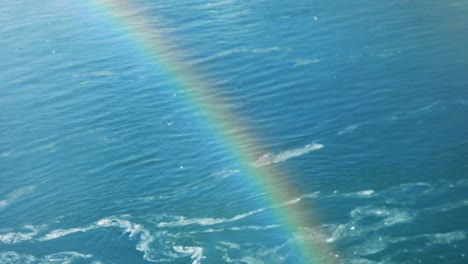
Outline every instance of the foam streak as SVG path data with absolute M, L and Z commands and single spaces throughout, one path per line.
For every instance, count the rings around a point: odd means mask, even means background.
M 256 167 L 260 167 L 269 165 L 285 161 L 291 158 L 301 156 L 310 152 L 316 150 L 323 148 L 323 144 L 311 143 L 313 144 L 308 144 L 301 148 L 293 149 L 278 153 L 267 153 L 258 158 L 256 161 L 251 164 L 252 166 Z

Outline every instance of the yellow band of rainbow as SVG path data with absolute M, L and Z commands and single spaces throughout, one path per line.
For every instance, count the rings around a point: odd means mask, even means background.
M 309 237 L 306 228 L 314 226 L 313 220 L 305 216 L 305 210 L 301 207 L 301 203 L 290 203 L 284 206 L 277 206 L 299 196 L 296 190 L 287 180 L 287 175 L 276 166 L 250 166 L 255 162 L 256 154 L 252 149 L 259 148 L 253 136 L 249 134 L 247 127 L 234 114 L 229 112 L 225 106 L 223 98 L 216 95 L 216 87 L 210 84 L 209 80 L 203 79 L 195 70 L 182 61 L 182 51 L 174 49 L 169 36 L 164 34 L 154 26 L 154 22 L 143 16 L 129 0 L 90 0 L 92 5 L 98 8 L 109 17 L 110 22 L 119 27 L 127 29 L 132 39 L 136 41 L 149 60 L 159 69 L 163 69 L 180 91 L 182 91 L 188 103 L 194 105 L 207 119 L 207 123 L 218 139 L 224 143 L 238 163 L 240 168 L 253 184 L 257 188 L 267 194 L 266 203 L 273 205 L 275 215 L 281 222 L 285 232 L 289 234 L 296 234 L 294 241 L 302 254 L 303 262 L 313 264 L 335 262 L 329 248 L 322 242 L 317 242 L 319 238 Z

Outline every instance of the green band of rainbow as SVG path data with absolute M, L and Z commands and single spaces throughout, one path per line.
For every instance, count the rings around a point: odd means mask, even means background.
M 183 92 L 188 104 L 193 104 L 207 119 L 207 123 L 216 136 L 225 144 L 239 163 L 240 168 L 249 178 L 256 187 L 268 194 L 266 203 L 274 205 L 282 204 L 294 197 L 298 197 L 296 190 L 286 180 L 286 175 L 276 166 L 255 167 L 250 165 L 255 161 L 255 153 L 251 150 L 258 145 L 240 120 L 226 109 L 222 98 L 216 95 L 216 90 L 210 82 L 202 78 L 191 68 L 182 61 L 181 51 L 174 49 L 169 37 L 156 28 L 153 23 L 137 12 L 137 8 L 128 0 L 91 0 L 92 5 L 102 10 L 116 26 L 127 29 L 130 36 L 136 41 L 150 61 L 159 69 L 163 69 L 176 85 Z M 301 209 L 301 203 L 292 203 L 286 206 L 274 206 L 274 215 L 284 223 L 284 228 L 287 233 L 292 234 L 300 232 L 300 228 L 305 228 L 313 226 L 313 221 L 304 215 L 305 210 Z M 334 262 L 330 250 L 322 243 L 315 243 L 317 239 L 304 236 L 294 240 L 303 255 L 304 263 L 327 263 Z

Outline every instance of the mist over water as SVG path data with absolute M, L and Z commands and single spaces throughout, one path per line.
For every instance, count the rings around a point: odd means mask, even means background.
M 464 1 L 320 1 L 157 1 L 131 0 L 133 21 L 145 21 L 146 25 L 126 24 L 112 16 L 112 12 L 93 1 L 37 1 L 23 0 L 0 3 L 0 198 L 0 263 L 130 263 L 253 264 L 302 263 L 299 241 L 309 240 L 328 251 L 319 257 L 321 263 L 466 263 L 468 251 L 468 124 L 468 25 L 466 21 L 468 3 Z M 185 67 L 212 86 L 213 97 L 220 98 L 230 117 L 243 125 L 225 133 L 247 133 L 253 137 L 253 145 L 237 147 L 252 155 L 250 164 L 241 164 L 228 139 L 219 137 L 204 113 L 216 107 L 195 105 L 186 90 L 182 89 L 176 74 L 168 75 L 165 63 L 153 59 L 133 32 L 147 26 L 165 34 L 174 54 L 161 54 L 166 58 L 182 58 Z M 256 188 L 248 168 L 285 172 L 281 180 L 295 188 L 287 200 L 269 203 L 277 190 Z M 300 207 L 308 220 L 301 226 L 288 227 L 287 216 L 278 217 L 277 208 Z

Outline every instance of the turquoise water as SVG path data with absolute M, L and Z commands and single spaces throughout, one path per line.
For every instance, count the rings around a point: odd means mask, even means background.
M 187 65 L 216 88 L 233 117 L 240 119 L 259 143 L 250 150 L 258 156 L 258 162 L 249 166 L 277 167 L 287 172 L 283 177 L 299 194 L 294 199 L 271 205 L 268 198 L 276 195 L 255 187 L 225 140 L 217 138 L 204 119 L 199 108 L 190 102 L 161 65 L 154 63 L 132 34 L 134 25 L 122 25 L 91 1 L 47 1 L 5 1 L 0 4 L 0 204 L 0 263 L 227 263 L 250 264 L 300 263 L 297 241 L 306 239 L 330 250 L 319 263 L 466 263 L 468 252 L 468 124 L 468 2 L 460 0 L 440 1 L 292 1 L 131 1 L 138 10 L 132 16 L 145 17 L 145 21 L 171 38 L 174 49 L 183 52 Z M 296 226 L 292 232 L 286 231 L 284 220 L 275 216 L 275 208 L 300 204 L 311 221 L 308 226 Z M 311 149 L 312 144 L 322 144 L 323 148 Z

